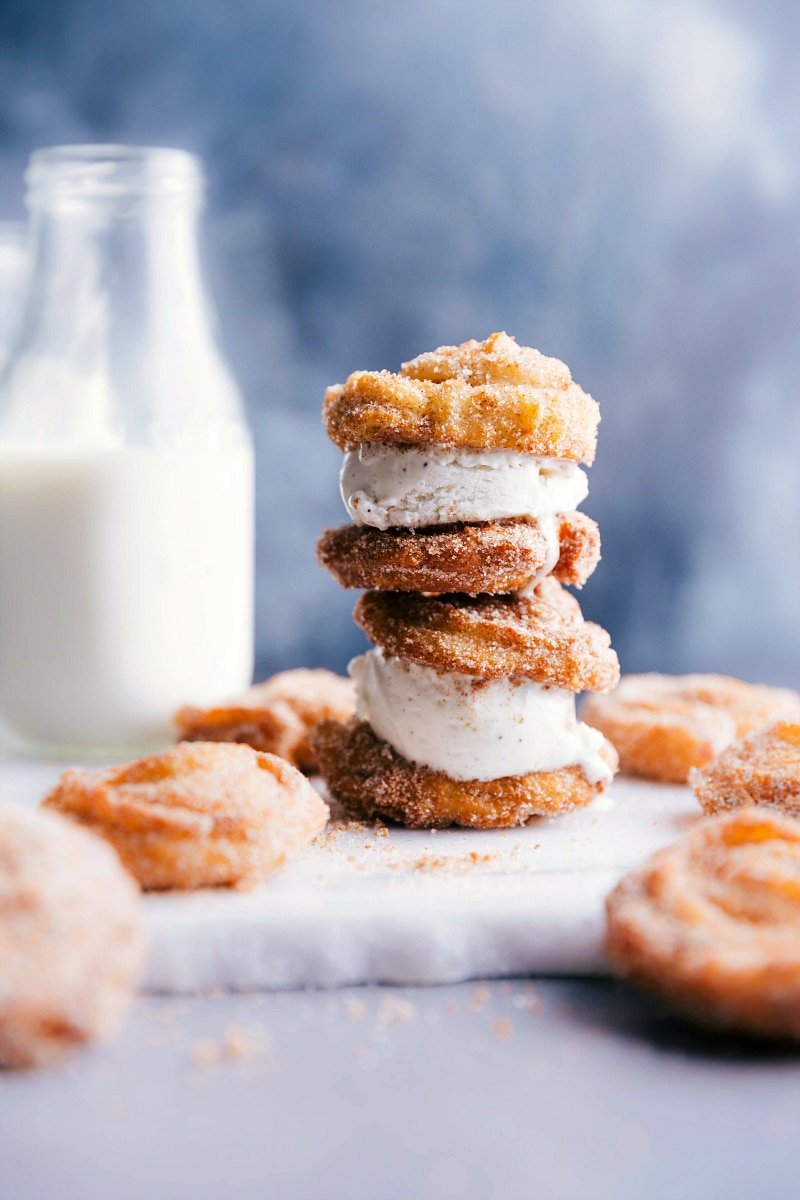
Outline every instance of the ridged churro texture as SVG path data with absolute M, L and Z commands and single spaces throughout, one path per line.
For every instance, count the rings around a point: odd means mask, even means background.
M 138 889 L 109 845 L 55 813 L 44 813 L 4 804 L 0 811 L 0 1066 L 29 1067 L 50 1064 L 88 1042 L 105 1039 L 116 1031 L 132 1001 L 144 965 L 145 937 Z
M 259 751 L 278 755 L 300 769 L 309 772 L 317 768 L 308 739 L 309 732 L 319 720 L 330 718 L 345 720 L 355 712 L 354 690 L 351 681 L 326 670 L 293 669 L 276 675 L 241 694 L 211 708 L 184 707 L 174 716 L 179 739 L 185 741 L 230 742 L 244 743 Z
M 417 530 L 395 529 L 385 531 L 350 525 L 325 531 L 317 546 L 318 558 L 343 587 L 396 591 L 414 591 L 430 593 L 498 594 L 517 591 L 527 586 L 547 563 L 549 541 L 535 519 L 509 519 L 503 521 L 422 528 Z M 600 559 L 600 539 L 597 524 L 584 514 L 574 512 L 558 516 L 559 556 L 552 573 L 557 581 L 580 587 L 588 579 Z
M 608 696 L 587 698 L 582 707 L 582 719 L 605 734 L 616 746 L 623 771 L 668 782 L 685 783 L 692 768 L 707 765 L 733 740 L 763 726 L 771 720 L 800 718 L 800 697 L 793 691 L 751 684 L 720 675 L 669 676 L 656 674 L 624 675 L 618 688 Z
M 438 669 L 495 679 L 505 676 L 520 676 L 573 691 L 606 690 L 617 684 L 620 666 L 606 630 L 583 619 L 578 602 L 549 577 L 528 597 L 494 596 L 470 598 L 463 596 L 427 597 L 415 593 L 369 592 L 362 596 L 355 609 L 355 619 L 370 639 L 389 654 Z
M 213 743 L 182 743 L 165 752 L 122 766 L 96 770 L 76 769 L 66 771 L 42 803 L 81 823 L 110 842 L 129 871 L 145 889 L 180 889 L 252 883 L 262 879 L 305 848 L 324 827 L 329 809 L 302 773 L 279 757 L 258 752 L 245 745 Z
M 659 852 L 620 882 L 607 900 L 607 951 L 616 974 L 655 992 L 687 1016 L 703 1024 L 774 1037 L 800 1037 L 800 822 L 772 811 L 752 807 L 700 821 L 681 842 Z
M 800 723 L 778 722 L 729 746 L 708 767 L 691 771 L 690 782 L 704 812 L 715 813 L 750 805 L 767 805 L 781 810 L 791 816 L 800 817 Z
M 321 722 L 311 737 L 329 791 L 350 816 L 364 819 L 385 818 L 412 828 L 441 828 L 453 825 L 484 829 L 516 826 L 535 816 L 552 816 L 586 806 L 606 788 L 604 783 L 591 784 L 578 766 L 486 781 L 460 781 L 405 760 L 389 744 L 377 737 L 367 722 L 353 720 L 344 724 L 332 721 Z M 616 753 L 607 742 L 602 755 L 612 770 L 616 767 Z
M 480 450 L 508 450 L 592 464 L 595 453 L 600 407 L 574 382 L 565 364 L 534 349 L 518 345 L 513 338 L 499 331 L 482 342 L 471 340 L 456 346 L 445 346 L 403 364 L 399 373 L 384 371 L 358 371 L 326 392 L 323 414 L 328 435 L 343 451 L 367 442 L 449 446 Z

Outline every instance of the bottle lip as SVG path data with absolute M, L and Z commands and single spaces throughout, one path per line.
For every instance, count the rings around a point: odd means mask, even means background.
M 114 144 L 76 144 L 41 148 L 32 153 L 25 176 L 28 203 L 58 198 L 72 200 L 176 195 L 201 196 L 205 180 L 201 159 L 195 155 L 182 149 Z

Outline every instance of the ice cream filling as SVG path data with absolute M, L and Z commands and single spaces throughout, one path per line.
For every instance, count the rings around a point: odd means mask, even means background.
M 378 648 L 352 660 L 348 669 L 355 683 L 358 716 L 406 759 L 458 780 L 487 780 L 579 766 L 591 784 L 610 778 L 612 773 L 600 753 L 604 740 L 600 733 L 577 720 L 574 693 L 515 677 L 490 681 L 462 674 L 442 672 L 389 655 Z
M 364 444 L 345 455 L 340 477 L 341 496 L 353 522 L 382 529 L 393 527 L 415 527 L 526 516 L 536 518 L 576 509 L 589 492 L 586 474 L 576 463 L 507 451 L 477 451 L 449 448 Z

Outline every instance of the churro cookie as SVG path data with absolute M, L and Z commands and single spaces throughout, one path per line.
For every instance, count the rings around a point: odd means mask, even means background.
M 0 807 L 0 1065 L 23 1067 L 43 1065 L 59 1059 L 82 1044 L 111 1036 L 116 1030 L 132 1000 L 144 962 L 145 944 L 138 889 L 108 845 L 57 815 L 4 804 Z
M 602 752 L 608 769 L 606 778 L 591 783 L 579 766 L 487 780 L 459 780 L 408 761 L 377 736 L 366 722 L 354 720 L 344 724 L 332 721 L 321 722 L 312 736 L 320 767 L 330 791 L 349 815 L 362 819 L 387 818 L 411 828 L 439 828 L 455 825 L 473 828 L 508 827 L 523 823 L 533 816 L 552 816 L 588 805 L 604 788 L 613 771 L 617 756 L 607 742 Z
M 794 817 L 800 816 L 800 724 L 781 721 L 773 724 L 729 746 L 709 765 L 701 769 L 692 769 L 690 782 L 703 809 L 709 814 L 750 805 L 771 805 Z
M 326 670 L 295 669 L 280 673 L 266 681 L 255 685 L 239 696 L 211 708 L 184 707 L 176 714 L 175 721 L 180 739 L 184 741 L 227 742 L 244 743 L 257 750 L 278 755 L 304 771 L 314 771 L 316 765 L 308 740 L 308 733 L 318 721 L 326 718 L 345 720 L 353 714 L 355 705 L 351 682 Z
M 771 720 L 800 718 L 800 697 L 792 691 L 752 684 L 719 675 L 670 676 L 654 674 L 624 675 L 617 689 L 608 696 L 587 698 L 582 709 L 583 720 L 603 732 L 616 745 L 623 771 L 667 782 L 687 782 L 691 768 L 704 766 L 736 738 L 760 728 Z
M 433 593 L 463 593 L 468 595 L 508 593 L 523 589 L 551 571 L 556 580 L 579 587 L 589 578 L 600 558 L 600 539 L 596 523 L 579 512 L 559 515 L 555 527 L 555 555 L 551 550 L 551 540 L 536 519 L 514 518 L 480 524 L 382 530 L 361 526 L 346 526 L 325 531 L 317 546 L 318 558 L 343 587 Z
M 681 842 L 655 854 L 640 868 L 626 876 L 607 899 L 607 951 L 616 974 L 655 991 L 680 1010 L 701 1023 L 762 1035 L 800 1038 L 800 822 L 762 808 L 747 808 L 699 822 Z
M 546 580 L 529 596 L 432 597 L 396 592 L 369 592 L 360 598 L 355 610 L 355 620 L 371 640 L 390 654 L 443 671 L 452 671 L 491 679 L 521 676 L 575 692 L 585 689 L 602 691 L 613 687 L 619 676 L 618 660 L 607 633 L 600 627 L 584 620 L 576 600 L 551 579 Z
M 574 383 L 565 364 L 519 344 L 505 333 L 494 333 L 483 342 L 471 340 L 457 346 L 445 346 L 405 363 L 398 374 L 387 371 L 359 371 L 350 375 L 345 384 L 328 388 L 322 410 L 329 437 L 344 451 L 365 443 L 448 446 L 478 450 L 510 450 L 519 453 L 590 463 L 594 460 L 599 410 L 595 401 Z
M 192 888 L 249 883 L 261 879 L 303 850 L 324 827 L 329 809 L 303 775 L 284 760 L 241 744 L 182 743 L 165 752 L 117 768 L 67 770 L 42 803 L 75 819 L 111 842 L 125 865 L 145 889 Z

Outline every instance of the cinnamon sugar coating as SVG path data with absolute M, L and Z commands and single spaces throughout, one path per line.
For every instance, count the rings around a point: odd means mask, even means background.
M 751 684 L 720 675 L 669 676 L 654 674 L 624 675 L 618 688 L 608 697 L 586 699 L 581 718 L 605 734 L 616 745 L 623 771 L 668 782 L 687 782 L 692 767 L 704 766 L 736 738 L 755 730 L 774 719 L 800 717 L 800 697 L 792 691 Z
M 367 723 L 354 719 L 345 724 L 329 720 L 320 724 L 312 735 L 322 774 L 332 794 L 350 816 L 360 819 L 387 818 L 411 828 L 442 828 L 453 825 L 482 829 L 509 827 L 523 823 L 533 816 L 552 816 L 588 805 L 605 787 L 604 783 L 590 784 L 579 767 L 515 776 L 488 781 L 456 781 L 443 774 L 408 762 L 384 741 L 378 738 Z M 602 755 L 613 769 L 617 762 L 614 749 L 607 743 Z
M 607 899 L 607 951 L 615 973 L 655 992 L 697 1022 L 759 1035 L 799 1038 L 800 1030 L 800 822 L 764 808 L 745 808 L 699 822 L 681 842 L 661 851 L 623 879 Z
M 573 382 L 566 364 L 519 344 L 505 333 L 494 333 L 483 342 L 471 340 L 456 346 L 445 346 L 403 364 L 399 373 L 359 371 L 350 375 L 345 384 L 328 388 L 322 412 L 329 438 L 344 451 L 366 442 L 449 446 L 479 450 L 509 449 L 521 453 L 569 459 L 590 464 L 594 458 L 600 411 L 595 401 Z
M 144 964 L 145 940 L 138 889 L 108 845 L 54 813 L 44 813 L 4 804 L 0 806 L 0 1066 L 29 1067 L 53 1063 L 85 1043 L 108 1038 L 117 1030 L 132 1000 Z
M 241 742 L 263 752 L 276 754 L 304 771 L 313 771 L 317 767 L 308 740 L 309 732 L 319 720 L 327 718 L 345 720 L 356 711 L 352 682 L 325 670 L 294 669 L 280 673 L 222 704 L 206 709 L 190 706 L 181 708 L 174 718 L 179 737 L 183 741 Z
M 42 804 L 83 824 L 112 843 L 126 867 L 145 889 L 192 888 L 248 883 L 262 879 L 306 847 L 327 823 L 328 808 L 304 776 L 280 757 L 255 751 L 246 745 L 183 742 L 165 752 L 126 765 L 97 770 L 75 769 L 66 771 Z
M 478 594 L 510 593 L 525 588 L 547 563 L 548 541 L 535 519 L 512 518 L 481 524 L 460 524 L 427 528 L 378 530 L 370 527 L 349 525 L 324 532 L 317 545 L 318 558 L 343 587 L 396 591 Z M 552 575 L 562 582 L 582 587 L 595 568 L 600 557 L 599 529 L 593 519 L 574 511 L 559 517 L 560 554 Z
M 438 669 L 495 679 L 505 676 L 521 677 L 573 691 L 610 689 L 619 680 L 619 664 L 605 629 L 584 620 L 576 600 L 549 577 L 541 583 L 530 597 L 484 596 L 473 598 L 458 595 L 434 597 L 398 592 L 369 592 L 360 598 L 355 610 L 355 620 L 371 640 L 392 655 Z
M 770 805 L 794 817 L 800 816 L 800 723 L 777 722 L 727 747 L 710 765 L 702 769 L 692 769 L 690 782 L 704 812 L 715 813 L 750 805 Z

